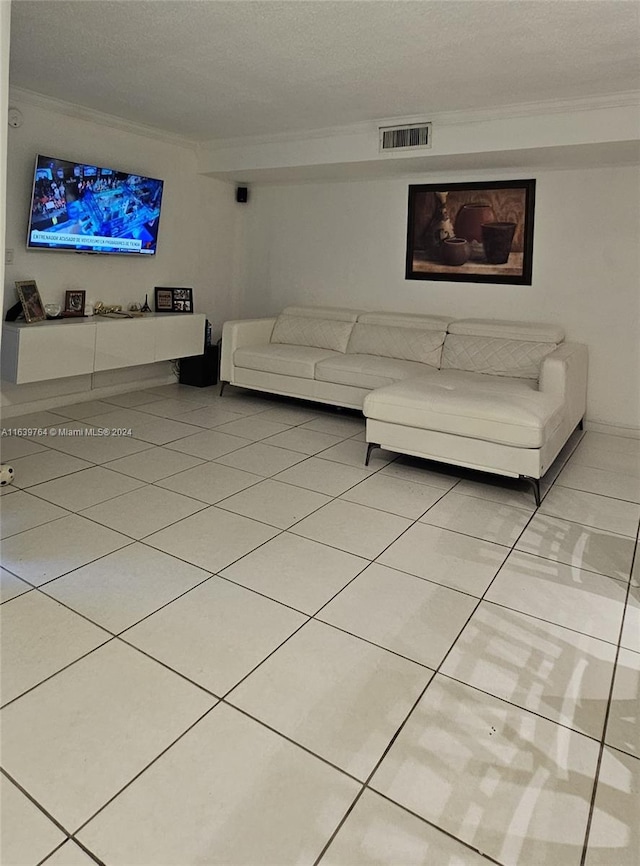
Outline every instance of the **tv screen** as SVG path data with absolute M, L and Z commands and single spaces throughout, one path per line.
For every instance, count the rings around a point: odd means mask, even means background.
M 27 248 L 66 251 L 138 255 L 154 255 L 156 251 L 163 187 L 164 181 L 102 167 L 38 155 L 36 159 L 27 242 Z

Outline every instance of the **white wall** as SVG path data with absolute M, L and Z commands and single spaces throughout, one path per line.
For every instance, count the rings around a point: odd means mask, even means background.
M 8 106 L 9 51 L 10 39 L 10 24 L 11 2 L 0 3 L 0 118 L 6 118 Z M 4 205 L 6 193 L 7 127 L 4 122 L 0 128 L 0 294 L 4 281 L 4 263 L 6 210 Z
M 565 327 L 568 339 L 587 343 L 590 352 L 589 421 L 640 429 L 640 257 L 638 241 L 640 230 L 639 170 L 635 167 L 585 170 L 480 174 L 446 175 L 452 181 L 522 177 L 537 177 L 533 278 L 533 286 L 517 286 L 404 280 L 408 184 L 441 180 L 433 175 L 404 179 L 254 187 L 247 210 L 245 280 L 241 314 L 249 316 L 275 313 L 286 303 L 336 304 L 368 309 L 420 311 L 464 317 L 490 317 L 559 322 Z
M 35 279 L 44 303 L 63 302 L 66 289 L 85 289 L 87 300 L 127 305 L 134 301 L 143 303 L 146 293 L 153 308 L 154 285 L 193 286 L 195 311 L 207 314 L 218 333 L 224 320 L 234 316 L 237 291 L 239 249 L 243 212 L 235 200 L 235 185 L 198 175 L 195 147 L 133 132 L 95 119 L 81 119 L 40 98 L 37 105 L 29 100 L 21 102 L 19 96 L 9 101 L 23 113 L 24 123 L 19 129 L 9 129 L 8 145 L 6 246 L 14 252 L 14 262 L 5 268 L 3 311 L 16 302 L 15 280 Z M 160 178 L 165 182 L 157 253 L 154 257 L 96 256 L 75 253 L 26 250 L 26 235 L 34 166 L 36 153 L 88 162 Z M 102 384 L 83 376 L 80 380 L 64 380 L 18 387 L 2 384 L 2 404 L 30 403 L 65 394 L 82 394 Z M 160 373 L 161 369 L 139 369 L 140 377 L 149 378 Z M 131 379 L 131 371 L 119 374 L 123 383 Z

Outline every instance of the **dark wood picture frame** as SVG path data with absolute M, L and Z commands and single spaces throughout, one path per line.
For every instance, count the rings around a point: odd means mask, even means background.
M 190 288 L 172 287 L 155 287 L 155 311 L 161 313 L 194 313 L 193 296 L 193 290 Z
M 409 185 L 406 260 L 405 279 L 528 285 L 532 284 L 533 243 L 535 196 L 535 179 L 480 182 Z
M 46 320 L 46 314 L 35 280 L 15 281 L 16 289 L 18 296 L 26 322 L 28 323 Z
M 72 317 L 83 317 L 85 313 L 86 290 L 67 290 L 65 293 L 65 302 L 64 309 L 61 316 L 65 318 Z

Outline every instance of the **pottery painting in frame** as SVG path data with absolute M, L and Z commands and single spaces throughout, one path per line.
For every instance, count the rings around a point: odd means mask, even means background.
M 406 270 L 406 279 L 433 280 L 531 285 L 532 277 L 534 210 L 535 200 L 535 180 L 527 180 L 409 185 Z

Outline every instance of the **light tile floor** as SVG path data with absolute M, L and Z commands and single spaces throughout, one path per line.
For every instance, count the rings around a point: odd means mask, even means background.
M 377 451 L 365 469 L 362 418 L 357 414 L 245 392 L 167 385 L 9 420 L 9 428 L 42 426 L 76 430 L 92 425 L 132 428 L 132 436 L 103 440 L 86 437 L 4 438 L 3 455 L 16 469 L 16 484 L 2 490 L 2 689 L 1 862 L 6 866 L 214 866 L 481 866 L 636 866 L 640 861 L 639 783 L 640 585 L 637 542 L 640 517 L 640 442 L 596 433 L 576 433 L 544 480 L 545 499 L 537 511 L 526 485 Z

